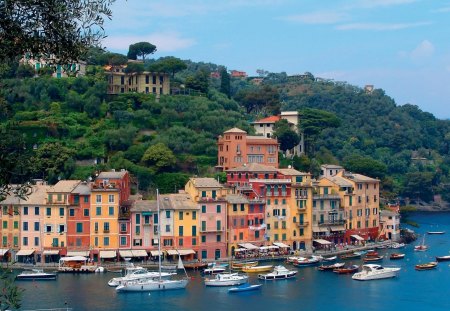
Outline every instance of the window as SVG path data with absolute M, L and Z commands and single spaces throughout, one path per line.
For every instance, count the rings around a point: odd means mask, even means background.
M 39 246 L 39 237 L 35 237 L 34 240 L 34 246 Z
M 28 215 L 28 207 L 25 206 L 23 209 L 23 215 Z
M 239 235 L 239 240 L 243 240 L 243 232 L 240 232 Z
M 62 201 L 62 194 L 57 194 L 57 200 L 58 202 Z
M 103 240 L 104 238 L 103 242 L 104 246 L 109 246 L 109 237 L 104 237 Z
M 216 242 L 221 242 L 221 235 L 216 235 Z
M 286 209 L 282 209 L 282 216 L 286 216 Z
M 237 204 L 233 204 L 233 212 L 237 212 Z
M 96 195 L 96 203 L 101 203 L 102 201 L 102 196 L 100 195 Z
M 135 233 L 136 235 L 140 235 L 140 226 L 136 226 L 135 229 Z
M 170 229 L 170 225 L 166 225 L 165 227 L 167 228 L 165 228 L 166 230 L 164 231 L 168 232 L 172 231 Z
M 278 221 L 275 221 L 274 224 L 274 229 L 278 229 Z
M 201 197 L 204 198 L 206 197 L 206 191 L 202 191 L 201 193 Z
M 114 206 L 109 206 L 109 216 L 114 216 Z
M 173 244 L 173 240 L 171 239 L 164 239 L 163 242 L 164 246 L 172 246 Z
M 304 236 L 304 229 L 302 228 L 300 228 L 299 232 L 300 236 Z
M 286 229 L 286 221 L 282 221 L 282 229 Z
M 135 217 L 135 223 L 138 225 L 142 224 L 141 223 L 141 215 L 140 214 L 136 214 Z
M 179 213 L 179 220 L 183 220 L 183 213 L 181 210 Z
M 193 247 L 195 245 L 197 245 L 197 238 L 192 238 L 192 243 Z
M 56 230 L 58 230 L 57 232 L 61 233 L 65 232 L 65 225 L 63 224 L 59 224 L 57 228 L 59 228 Z
M 101 206 L 97 206 L 96 209 L 96 214 L 97 216 L 101 215 Z
M 183 238 L 179 238 L 178 242 L 179 246 L 183 246 Z
M 110 203 L 114 203 L 115 200 L 114 195 L 109 195 L 108 198 L 108 202 Z
M 23 222 L 23 226 L 22 230 L 24 231 L 28 231 L 28 222 Z
M 78 233 L 82 233 L 83 231 L 83 223 L 76 223 L 76 232 Z
M 87 217 L 89 216 L 89 209 L 84 209 L 84 216 Z
M 170 211 L 166 211 L 166 218 L 171 218 L 171 216 Z
M 74 198 L 74 204 L 78 205 L 79 203 L 79 195 L 75 195 Z
M 98 246 L 98 237 L 95 237 L 94 240 L 94 245 L 97 246 Z
M 202 221 L 201 225 L 201 229 L 202 231 L 206 231 L 206 221 Z
M 202 213 L 206 213 L 206 205 L 202 205 Z
M 98 233 L 98 227 L 99 229 L 98 222 L 96 222 L 95 221 L 94 226 L 95 233 Z
M 127 232 L 127 227 L 126 223 L 121 223 L 120 226 L 120 232 L 122 233 Z
M 207 250 L 202 250 L 201 253 L 202 259 L 207 259 Z
M 109 233 L 110 227 L 109 222 L 105 222 L 104 225 L 104 231 L 105 233 Z
M 57 238 L 53 238 L 52 241 L 53 241 L 52 244 L 53 247 L 58 247 L 59 243 L 59 239 Z
M 206 243 L 206 236 L 204 235 L 202 236 L 201 237 L 201 241 L 202 243 Z
M 192 226 L 192 236 L 196 236 L 197 235 L 197 231 L 196 226 Z
M 240 209 L 241 211 L 245 211 L 245 204 L 241 204 Z
M 221 205 L 217 205 L 216 209 L 217 213 L 221 213 Z
M 193 211 L 192 214 L 192 220 L 196 220 L 197 216 L 196 218 L 196 211 Z
M 375 218 L 373 221 L 373 227 L 377 227 L 377 221 Z
M 377 195 L 374 195 L 374 202 L 377 202 Z
M 282 241 L 286 241 L 286 235 L 284 232 L 282 235 Z
M 23 237 L 23 245 L 26 246 L 28 245 L 28 237 Z
M 39 232 L 40 230 L 40 223 L 38 222 L 34 222 L 34 231 L 35 231 Z
M 60 217 L 64 216 L 65 212 L 65 208 L 61 207 L 59 209 L 59 215 Z
M 84 203 L 89 203 L 89 197 L 88 196 L 84 196 Z
M 14 221 L 13 224 L 14 229 L 18 229 L 19 227 L 19 222 L 18 221 Z
M 7 242 L 7 236 L 3 236 L 2 239 L 2 244 L 5 248 L 6 247 L 8 243 Z
M 220 220 L 217 220 L 216 225 L 216 229 L 219 231 L 222 229 L 221 222 Z
M 183 226 L 179 226 L 179 236 L 183 236 L 184 232 L 184 230 Z
M 120 245 L 122 246 L 126 246 L 127 244 L 127 237 L 125 236 L 121 236 L 120 239 Z
M 35 207 L 34 209 L 35 211 L 35 215 L 39 215 L 39 207 Z
M 46 216 L 51 216 L 51 209 L 52 208 L 48 207 L 46 209 Z
M 279 240 L 279 235 L 278 234 L 274 234 L 274 240 L 277 241 Z
M 73 209 L 69 209 L 69 215 L 70 217 L 74 217 L 75 215 L 75 210 Z
M 351 196 L 349 196 L 349 206 L 352 206 L 353 197 Z
M 361 196 L 358 196 L 358 203 L 361 203 L 362 201 Z

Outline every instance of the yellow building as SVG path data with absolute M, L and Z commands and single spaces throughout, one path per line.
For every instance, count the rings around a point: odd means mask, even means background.
M 70 204 L 69 198 L 70 194 L 81 181 L 79 180 L 61 180 L 55 185 L 48 188 L 47 193 L 46 205 L 44 206 L 43 217 L 43 231 L 44 235 L 43 240 L 43 256 L 60 255 L 65 255 L 67 250 L 67 235 L 66 237 L 67 229 L 67 215 Z
M 94 260 L 103 259 L 114 259 L 118 256 L 116 251 L 119 247 L 119 227 L 118 223 L 119 209 L 119 197 L 120 189 L 118 185 L 114 184 L 94 183 L 91 190 L 91 202 L 90 213 L 91 217 L 90 226 L 90 232 L 91 240 L 90 244 L 93 251 L 93 256 Z
M 4 261 L 4 258 L 14 258 L 18 252 L 20 248 L 20 223 L 21 219 L 20 216 L 19 205 L 21 200 L 13 195 L 8 195 L 4 201 L 0 202 L 1 206 L 1 240 L 0 255 Z

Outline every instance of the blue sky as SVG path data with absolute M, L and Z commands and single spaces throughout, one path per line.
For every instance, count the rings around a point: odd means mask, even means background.
M 416 105 L 440 118 L 450 118 L 450 111 L 447 104 L 450 98 L 450 0 L 265 0 L 167 0 L 163 1 L 141 0 L 118 0 L 113 6 L 113 18 L 104 25 L 108 36 L 103 43 L 109 50 L 126 54 L 129 44 L 147 40 L 158 47 L 153 57 L 171 56 L 223 65 L 230 69 L 246 71 L 250 75 L 256 75 L 257 68 L 273 72 L 285 72 L 289 75 L 310 72 L 319 77 L 343 81 L 362 87 L 367 84 L 372 84 L 377 88 L 381 88 L 400 105 L 408 103 Z

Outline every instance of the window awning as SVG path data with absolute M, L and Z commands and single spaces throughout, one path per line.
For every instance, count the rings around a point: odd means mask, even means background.
M 356 235 L 352 235 L 350 236 L 359 241 L 364 241 L 365 239 L 360 236 L 355 234 Z
M 148 255 L 147 251 L 145 250 L 132 250 L 132 253 L 134 257 L 147 257 Z
M 273 242 L 273 245 L 277 246 L 281 248 L 290 248 L 290 246 L 285 244 L 281 242 Z
M 162 255 L 162 252 L 161 252 L 157 250 L 154 250 L 150 251 L 151 256 L 157 256 Z
M 0 256 L 4 256 L 9 250 L 10 249 L 0 249 Z
M 27 256 L 31 255 L 36 251 L 34 250 L 22 250 L 22 249 L 18 251 L 16 255 L 19 256 Z
M 240 246 L 248 250 L 256 250 L 260 248 L 250 243 L 240 243 L 242 244 L 237 244 Z
M 236 251 L 234 252 L 238 252 L 244 251 L 248 250 L 244 248 L 239 248 L 234 250 Z
M 345 231 L 345 226 L 341 225 L 343 226 L 334 226 L 330 227 L 331 231 L 335 231 L 333 232 L 340 231 Z
M 178 250 L 179 254 L 182 255 L 186 255 L 195 254 L 196 252 L 194 250 L 190 249 L 185 249 L 183 250 Z
M 59 254 L 59 250 L 44 250 L 43 253 L 43 255 L 57 255 Z
M 263 246 L 258 249 L 262 250 L 267 250 L 270 248 L 267 246 Z
M 85 257 L 89 256 L 89 251 L 68 251 L 67 254 L 67 256 L 81 256 Z
M 313 241 L 322 245 L 328 245 L 333 244 L 332 242 L 322 239 L 317 239 L 313 240 Z
M 122 258 L 129 258 L 133 257 L 133 254 L 131 250 L 119 250 L 119 253 Z
M 167 254 L 170 255 L 178 255 L 178 252 L 175 250 L 167 250 Z
M 100 258 L 108 259 L 112 258 L 115 258 L 117 255 L 116 251 L 100 251 Z
M 323 227 L 313 226 L 312 231 L 315 232 L 320 232 L 318 233 L 323 232 L 327 232 L 328 230 L 327 228 Z

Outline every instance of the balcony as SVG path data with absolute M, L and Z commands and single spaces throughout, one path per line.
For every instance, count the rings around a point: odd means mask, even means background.
M 202 202 L 200 203 L 217 202 L 226 202 L 225 198 L 221 197 L 214 197 L 216 198 L 208 197 L 196 197 L 198 203 Z
M 332 200 L 330 199 L 340 200 L 340 196 L 336 194 L 314 194 L 313 197 L 313 199 L 321 199 Z
M 326 226 L 345 225 L 346 221 L 347 220 L 341 219 L 343 220 L 326 221 L 320 222 L 319 220 L 318 225 L 321 226 Z
M 225 229 L 223 226 L 220 230 L 220 228 L 202 228 L 200 229 L 200 233 L 208 233 L 221 232 L 225 231 Z
M 306 213 L 307 211 L 308 210 L 304 207 L 302 208 L 298 207 L 297 210 L 299 213 Z
M 143 223 L 143 226 L 152 226 L 152 223 Z
M 307 227 L 309 224 L 309 222 L 307 221 L 302 222 L 296 223 L 298 227 L 303 228 L 303 227 Z
M 108 230 L 103 230 L 103 233 L 110 233 L 110 232 L 109 228 Z

